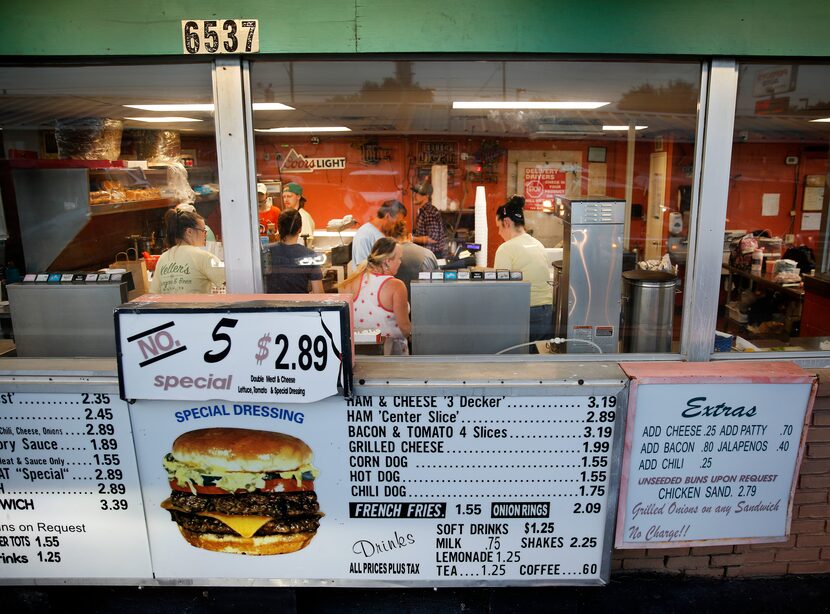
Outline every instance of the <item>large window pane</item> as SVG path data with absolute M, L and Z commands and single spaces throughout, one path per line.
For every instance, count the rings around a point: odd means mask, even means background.
M 830 141 L 830 66 L 810 64 L 743 64 L 740 71 L 724 249 L 724 263 L 718 329 L 736 338 L 737 349 L 753 351 L 802 351 L 823 350 L 830 331 L 830 292 L 826 248 L 827 200 L 826 188 L 828 149 Z
M 13 66 L 0 68 L 0 123 L 3 147 L 0 173 L 7 239 L 3 242 L 6 283 L 15 283 L 27 274 L 54 273 L 81 275 L 101 270 L 127 269 L 133 274 L 135 289 L 129 292 L 130 298 L 150 290 L 152 276 L 163 279 L 154 265 L 166 248 L 164 214 L 177 206 L 194 210 L 182 218 L 182 240 L 222 256 L 221 222 L 210 64 L 187 65 Z M 58 285 L 34 304 L 38 309 L 15 309 L 14 295 L 10 297 L 20 356 L 42 351 L 50 355 L 98 355 L 98 351 L 71 330 L 83 329 L 84 305 L 94 301 L 91 293 L 87 299 L 79 283 Z M 51 347 L 32 350 L 25 341 L 27 312 L 44 322 L 62 323 L 65 332 L 52 338 Z M 161 292 L 193 290 L 193 275 L 162 283 Z M 222 274 L 216 274 L 210 283 L 198 283 L 200 292 L 223 292 Z M 81 344 L 80 350 L 60 347 L 75 339 Z M 168 269 L 185 271 L 185 265 Z M 200 249 L 193 258 L 204 257 Z
M 257 61 L 252 68 L 257 173 L 263 196 L 261 228 L 266 291 L 312 291 L 318 278 L 329 292 L 362 260 L 376 238 L 390 232 L 389 217 L 377 218 L 382 203 L 397 200 L 406 207 L 404 234 L 411 233 L 415 244 L 428 249 L 443 269 L 430 273 L 431 280 L 418 279 L 418 265 L 432 259 L 405 241 L 407 287 L 412 323 L 411 350 L 417 354 L 488 354 L 529 341 L 539 327 L 542 339 L 558 336 L 569 340 L 561 345 L 534 344 L 533 351 L 566 353 L 678 352 L 683 283 L 687 253 L 700 68 L 696 63 L 658 63 L 447 61 Z M 268 228 L 277 208 L 295 208 L 303 198 L 303 228 L 289 239 L 290 247 L 278 244 L 278 227 Z M 525 198 L 523 234 L 517 216 L 498 222 L 498 209 L 515 193 Z M 373 340 L 379 321 L 367 316 L 361 338 Z M 349 246 L 357 233 L 353 251 L 359 261 L 350 265 Z M 379 351 L 379 344 L 368 343 L 364 351 Z M 481 272 L 485 280 L 461 280 Z M 656 271 L 632 272 L 640 264 Z M 475 202 L 485 203 L 477 218 Z

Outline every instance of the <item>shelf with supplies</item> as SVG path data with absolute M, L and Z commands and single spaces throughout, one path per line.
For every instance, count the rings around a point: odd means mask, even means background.
M 10 169 L 16 202 L 10 205 L 17 208 L 26 270 L 55 271 L 92 269 L 112 263 L 115 254 L 129 248 L 128 235 L 151 235 L 158 227 L 164 211 L 179 202 L 167 168 L 152 168 L 148 169 L 93 165 L 85 161 L 61 160 L 61 165 L 47 164 L 12 165 Z

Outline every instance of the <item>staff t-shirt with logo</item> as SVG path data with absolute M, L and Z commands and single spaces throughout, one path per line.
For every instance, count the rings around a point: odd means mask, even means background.
M 201 248 L 186 244 L 172 247 L 162 254 L 157 263 L 150 287 L 150 293 L 169 294 L 210 294 L 212 285 L 221 286 L 225 281 L 225 271 L 224 264 L 216 256 Z

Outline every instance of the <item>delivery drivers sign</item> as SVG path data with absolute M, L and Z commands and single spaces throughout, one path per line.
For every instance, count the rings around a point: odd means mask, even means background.
M 543 167 L 528 167 L 524 169 L 524 193 L 526 209 L 533 210 L 542 210 L 545 201 L 553 202 L 555 196 L 566 195 L 566 171 L 557 168 Z

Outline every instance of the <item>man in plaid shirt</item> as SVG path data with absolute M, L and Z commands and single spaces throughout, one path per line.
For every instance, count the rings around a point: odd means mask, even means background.
M 440 213 L 431 202 L 431 196 L 434 188 L 428 183 L 424 181 L 412 188 L 414 205 L 419 209 L 413 233 L 412 241 L 432 251 L 437 259 L 446 258 L 447 254 L 447 240 L 446 229 Z

